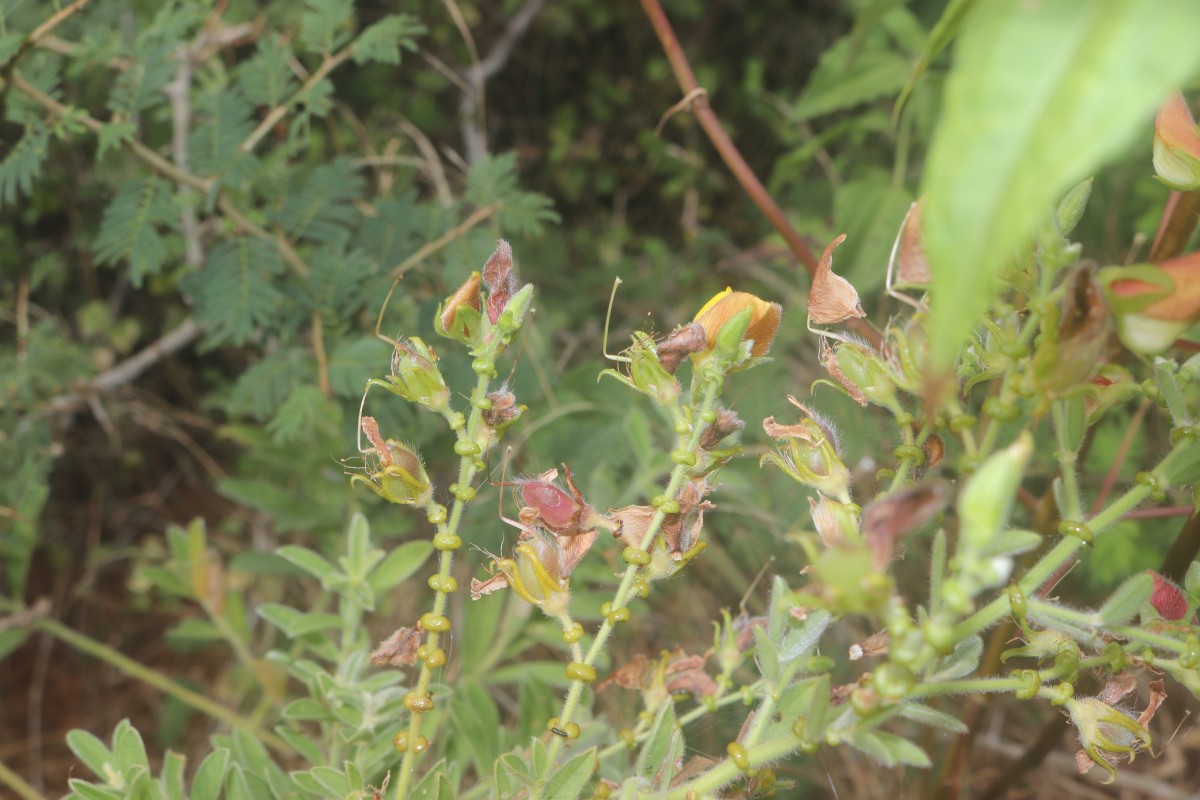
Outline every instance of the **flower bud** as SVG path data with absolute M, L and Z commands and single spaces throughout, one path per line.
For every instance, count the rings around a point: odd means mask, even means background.
M 735 291 L 728 287 L 708 301 L 697 314 L 693 321 L 702 325 L 708 349 L 714 349 L 717 345 L 717 337 L 722 328 L 742 311 L 749 311 L 749 322 L 739 340 L 752 342 L 751 357 L 765 356 L 773 341 L 781 319 L 782 307 L 776 303 L 770 303 L 748 293 Z
M 780 450 L 767 453 L 761 457 L 760 464 L 773 463 L 797 482 L 811 486 L 822 494 L 844 503 L 850 502 L 850 473 L 838 455 L 839 446 L 835 429 L 789 395 L 789 400 L 809 416 L 794 425 L 779 425 L 772 416 L 764 420 L 763 429 L 769 436 L 784 443 Z
M 439 413 L 449 408 L 450 392 L 437 366 L 437 355 L 420 338 L 414 337 L 406 341 L 396 342 L 392 360 L 391 374 L 384 381 L 372 380 L 371 384 L 380 386 L 409 401 L 423 405 Z
M 488 291 L 485 307 L 488 318 L 492 324 L 496 323 L 512 295 L 517 291 L 517 284 L 513 271 L 513 255 L 511 247 L 506 240 L 498 240 L 496 249 L 485 264 L 482 273 L 482 280 Z
M 898 375 L 890 364 L 867 344 L 848 337 L 833 347 L 823 343 L 819 355 L 819 362 L 825 368 L 836 385 L 862 406 L 866 406 L 869 402 L 888 406 L 894 402 Z
M 480 306 L 481 302 L 481 277 L 479 272 L 473 272 L 466 282 L 461 285 L 452 296 L 446 299 L 439 307 L 435 322 L 435 329 L 440 335 L 458 340 L 470 346 L 477 346 L 481 330 Z
M 1097 276 L 1106 290 L 1107 298 L 1117 321 L 1118 333 L 1123 343 L 1133 352 L 1150 355 L 1164 351 L 1174 343 L 1175 339 L 1200 319 L 1200 251 L 1152 265 L 1146 264 L 1123 267 L 1105 268 Z
M 1153 146 L 1153 163 L 1158 178 L 1170 188 L 1180 191 L 1191 191 L 1200 187 L 1200 134 L 1183 95 L 1177 93 L 1162 105 L 1155 122 Z
M 352 484 L 363 483 L 390 503 L 424 506 L 432 500 L 432 489 L 424 466 L 418 455 L 408 447 L 393 440 L 383 440 L 375 420 L 370 417 L 363 417 L 362 422 L 363 431 L 371 442 L 379 459 L 379 466 L 366 476 L 356 475 L 351 477 Z
M 680 384 L 659 360 L 653 340 L 646 334 L 639 332 L 634 334 L 632 347 L 625 351 L 629 359 L 629 374 L 625 375 L 615 370 L 610 369 L 602 371 L 600 375 L 613 377 L 630 387 L 649 395 L 661 405 L 668 406 L 674 403 L 682 390 Z
M 1149 602 L 1162 618 L 1169 621 L 1177 621 L 1186 617 L 1189 611 L 1187 598 L 1183 591 L 1175 584 L 1153 571 L 1149 571 L 1154 580 L 1154 587 Z

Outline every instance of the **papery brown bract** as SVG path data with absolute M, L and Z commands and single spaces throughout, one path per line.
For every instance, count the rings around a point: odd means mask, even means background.
M 711 451 L 716 449 L 726 437 L 744 428 L 745 424 L 733 410 L 722 408 L 718 408 L 716 412 L 716 419 L 706 427 L 701 436 L 700 447 L 706 451 Z
M 706 332 L 702 324 L 693 322 L 676 328 L 671 334 L 655 344 L 656 350 L 661 365 L 668 373 L 673 374 L 686 356 L 700 352 L 707 346 Z
M 819 262 L 810 290 L 808 305 L 808 309 L 811 322 L 819 324 L 834 324 L 850 318 L 860 318 L 865 316 L 857 292 L 847 279 L 832 273 L 833 250 L 846 239 L 846 234 L 841 234 L 827 247 Z
M 947 483 L 940 481 L 931 481 L 897 490 L 867 505 L 862 511 L 861 528 L 864 538 L 871 549 L 873 557 L 873 566 L 878 570 L 884 570 L 896 554 L 896 545 L 908 535 L 920 529 L 945 509 L 951 498 L 951 492 Z
M 422 633 L 418 627 L 401 627 L 394 632 L 377 647 L 370 655 L 371 664 L 400 667 L 415 664 L 418 658 L 417 652 L 421 643 Z

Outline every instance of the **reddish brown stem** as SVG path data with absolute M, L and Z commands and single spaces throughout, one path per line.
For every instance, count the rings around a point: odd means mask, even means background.
M 1195 229 L 1200 218 L 1200 193 L 1172 191 L 1167 200 L 1160 223 L 1148 257 L 1150 262 L 1159 262 L 1176 256 L 1183 252 Z
M 794 254 L 805 266 L 811 276 L 815 273 L 818 261 L 802 237 L 790 224 L 785 215 L 750 168 L 726 132 L 708 102 L 706 94 L 695 91 L 700 88 L 686 56 L 658 0 L 641 0 L 642 5 L 658 37 L 677 80 L 685 95 L 695 94 L 690 104 L 692 112 L 727 166 L 747 194 L 786 242 Z

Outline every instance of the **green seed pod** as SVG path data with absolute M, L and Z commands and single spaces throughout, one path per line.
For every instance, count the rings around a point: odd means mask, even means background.
M 730 759 L 738 768 L 744 772 L 750 770 L 751 766 L 749 757 L 744 747 L 739 742 L 732 742 L 728 744 L 726 749 Z
M 632 546 L 626 546 L 622 552 L 622 559 L 628 564 L 635 565 L 641 567 L 647 566 L 651 561 L 651 555 L 647 552 Z
M 444 532 L 440 532 L 433 537 L 432 543 L 435 549 L 442 551 L 458 550 L 462 545 L 462 540 L 458 535 Z
M 581 662 L 571 662 L 566 666 L 565 675 L 569 680 L 578 681 L 585 684 L 592 684 L 597 678 L 597 673 L 594 667 Z
M 410 691 L 404 697 L 403 701 L 406 708 L 412 713 L 419 714 L 423 714 L 433 710 L 435 706 L 434 701 L 427 695 L 420 694 L 414 691 Z

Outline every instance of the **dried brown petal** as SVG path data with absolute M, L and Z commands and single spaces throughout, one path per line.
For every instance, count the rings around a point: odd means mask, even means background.
M 665 338 L 656 344 L 656 350 L 660 363 L 668 373 L 673 374 L 686 356 L 704 350 L 707 344 L 704 326 L 696 322 L 692 322 L 677 328 Z
M 515 395 L 504 386 L 500 389 L 489 393 L 485 395 L 490 403 L 490 407 L 482 412 L 483 420 L 489 427 L 496 428 L 504 425 L 516 419 L 522 412 L 521 407 L 517 404 Z
M 949 487 L 944 481 L 930 481 L 917 485 L 901 489 L 870 504 L 863 510 L 861 528 L 865 539 L 872 549 L 874 569 L 883 570 L 893 558 L 896 543 L 908 534 L 921 528 L 943 510 L 949 502 L 951 494 Z
M 471 580 L 470 590 L 471 600 L 477 600 L 484 596 L 489 595 L 494 592 L 508 587 L 509 585 L 507 578 L 503 573 L 499 572 L 483 581 L 473 578 Z
M 381 434 L 376 420 L 373 417 L 365 416 L 361 418 L 361 426 L 364 433 L 375 449 L 380 461 L 380 468 L 386 467 L 393 463 L 390 449 L 386 444 Z
M 421 632 L 415 627 L 401 627 L 394 632 L 377 647 L 370 655 L 371 663 L 377 665 L 386 665 L 399 667 L 413 665 L 417 660 L 417 651 L 421 642 Z
M 700 445 L 703 450 L 710 451 L 716 448 L 728 436 L 744 428 L 745 424 L 733 410 L 721 408 L 717 412 L 717 417 L 704 431 L 701 437 Z
M 858 293 L 846 279 L 832 273 L 832 260 L 833 250 L 845 240 L 846 234 L 841 234 L 826 249 L 818 265 L 810 291 L 808 307 L 811 322 L 819 324 L 833 324 L 855 317 L 864 317 L 865 313 L 861 307 Z
M 735 634 L 735 644 L 739 652 L 745 652 L 754 642 L 753 628 L 766 628 L 768 620 L 765 616 L 750 617 L 743 613 L 734 619 L 733 624 Z
M 627 663 L 616 669 L 606 678 L 597 685 L 596 690 L 600 691 L 612 683 L 624 689 L 642 689 L 645 685 L 646 679 L 650 672 L 651 663 L 644 654 L 638 653 Z
M 886 631 L 880 631 L 862 642 L 853 644 L 849 649 L 849 659 L 853 661 L 869 657 L 886 654 L 889 649 L 890 640 Z
M 674 788 L 706 772 L 719 763 L 717 759 L 701 755 L 695 755 L 688 760 L 670 781 L 668 788 Z
M 1150 682 L 1149 687 L 1150 696 L 1147 706 L 1138 719 L 1138 723 L 1144 728 L 1148 729 L 1148 725 L 1155 715 L 1158 709 L 1167 698 L 1164 681 L 1160 680 Z

